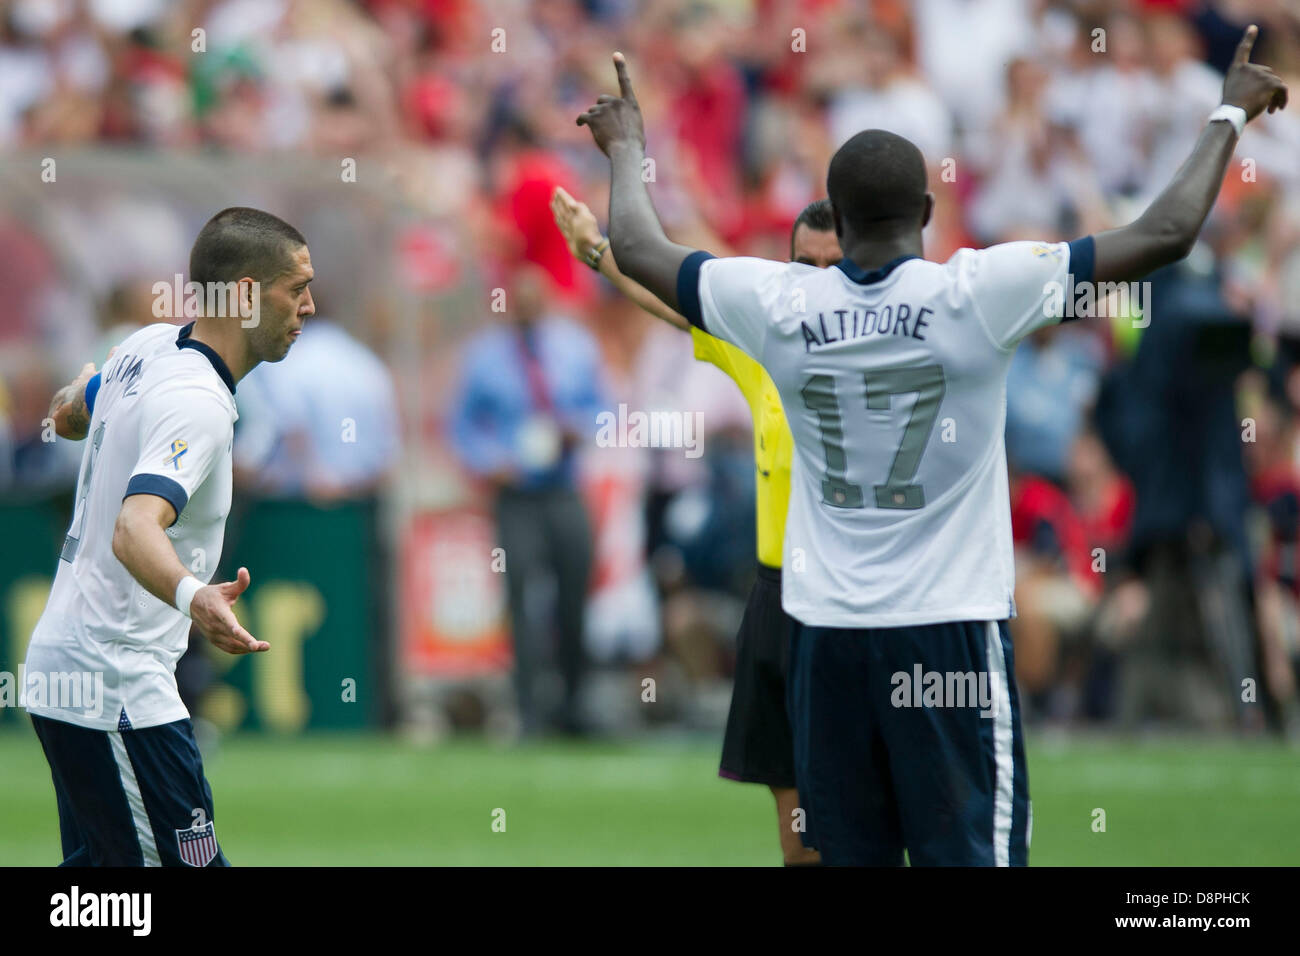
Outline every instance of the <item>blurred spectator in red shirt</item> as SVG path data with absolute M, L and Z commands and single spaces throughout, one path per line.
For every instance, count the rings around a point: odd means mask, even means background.
M 506 261 L 521 260 L 538 264 L 551 276 L 564 299 L 586 301 L 592 294 L 592 280 L 578 271 L 579 265 L 569 253 L 564 239 L 555 224 L 550 208 L 551 197 L 557 185 L 569 189 L 578 189 L 573 174 L 558 156 L 544 148 L 534 127 L 523 117 L 512 113 L 506 117 L 500 136 L 500 159 L 497 171 L 496 211 L 505 237 L 511 248 L 500 251 Z

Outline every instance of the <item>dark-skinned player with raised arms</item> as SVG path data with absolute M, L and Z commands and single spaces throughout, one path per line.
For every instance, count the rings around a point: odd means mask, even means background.
M 757 573 L 737 636 L 737 655 L 733 693 L 725 731 L 719 775 L 738 781 L 768 785 L 775 800 L 782 854 L 786 866 L 817 865 L 819 853 L 804 846 L 800 834 L 807 827 L 795 783 L 793 740 L 786 704 L 789 640 L 793 623 L 781 608 L 782 545 L 788 500 L 793 443 L 777 389 L 761 365 L 737 348 L 696 328 L 639 284 L 621 273 L 590 209 L 557 186 L 551 202 L 554 218 L 573 255 L 597 269 L 623 294 L 651 314 L 692 335 L 695 358 L 715 365 L 736 383 L 749 406 L 753 420 L 756 496 Z M 834 230 L 829 201 L 822 198 L 806 207 L 793 222 L 790 240 L 792 261 L 827 269 L 842 257 Z
M 624 57 L 614 54 L 620 96 L 604 95 L 578 118 L 611 162 L 610 239 L 620 270 L 701 329 L 739 348 L 766 368 L 780 394 L 795 444 L 784 547 L 783 608 L 795 621 L 789 680 L 797 782 L 825 864 L 912 865 L 1025 865 L 1032 822 L 1008 620 L 1013 614 L 1014 573 L 1004 437 L 1006 373 L 1018 342 L 1036 329 L 1061 321 L 1052 289 L 1133 280 L 1186 257 L 1214 203 L 1238 138 L 1249 119 L 1285 107 L 1288 91 L 1273 70 L 1248 62 L 1258 29 L 1245 31 L 1224 81 L 1223 97 L 1185 162 L 1143 214 L 1128 225 L 1064 243 L 1018 242 L 958 251 L 944 264 L 923 259 L 922 230 L 934 210 L 922 155 L 910 141 L 881 130 L 863 130 L 840 147 L 829 164 L 827 190 L 844 259 L 830 270 L 747 257 L 718 258 L 667 239 L 640 175 L 646 138 Z M 795 574 L 788 559 L 799 548 L 805 569 Z

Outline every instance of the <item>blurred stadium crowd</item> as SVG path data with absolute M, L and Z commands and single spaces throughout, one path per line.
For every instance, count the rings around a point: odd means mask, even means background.
M 792 219 L 824 190 L 826 164 L 836 147 L 860 128 L 884 127 L 913 139 L 928 159 L 938 210 L 926 234 L 926 257 L 943 261 L 957 248 L 1023 238 L 1065 240 L 1130 220 L 1169 178 L 1219 101 L 1221 73 L 1248 22 L 1262 27 L 1254 57 L 1294 83 L 1300 76 L 1300 12 L 1284 0 L 712 0 L 309 0 L 6 0 L 0 3 L 0 149 L 35 182 L 41 156 L 139 157 L 333 168 L 349 156 L 404 208 L 364 237 L 330 216 L 327 190 L 296 206 L 317 265 L 319 315 L 289 359 L 240 383 L 239 455 L 245 494 L 307 500 L 378 499 L 387 509 L 386 542 L 395 557 L 405 521 L 422 508 L 484 510 L 487 494 L 454 427 L 466 341 L 501 318 L 490 308 L 494 288 L 575 322 L 571 334 L 594 345 L 597 408 L 699 412 L 704 450 L 577 447 L 577 477 L 592 518 L 593 552 L 585 650 L 595 676 L 652 673 L 685 690 L 676 718 L 724 713 L 733 637 L 753 569 L 753 492 L 748 410 L 730 381 L 692 359 L 690 339 L 638 312 L 569 255 L 547 206 L 557 184 L 604 214 L 607 166 L 573 118 L 611 84 L 610 50 L 629 55 L 647 123 L 656 204 L 673 238 L 715 251 L 786 258 Z M 1187 261 L 1156 276 L 1140 309 L 1041 331 L 1019 349 L 1009 380 L 1007 425 L 1018 569 L 1017 670 L 1031 722 L 1297 729 L 1296 682 L 1300 669 L 1300 446 L 1300 114 L 1294 105 L 1248 129 L 1202 241 Z M 46 217 L 17 202 L 0 203 L 0 486 L 12 501 L 69 494 L 79 450 L 41 439 L 50 394 L 132 326 L 152 321 L 150 285 L 183 270 L 190 240 L 213 207 L 188 210 L 138 198 L 140 189 Z M 353 243 L 392 264 L 359 288 Z M 353 419 L 358 440 L 340 445 L 339 420 Z M 255 192 L 266 207 L 283 214 L 270 187 Z

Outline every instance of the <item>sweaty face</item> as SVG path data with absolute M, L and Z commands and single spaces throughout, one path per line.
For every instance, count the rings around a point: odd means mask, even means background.
M 314 314 L 314 303 L 308 286 L 314 276 L 308 248 L 302 245 L 289 255 L 289 268 L 274 279 L 260 286 L 260 314 L 257 326 L 249 329 L 250 342 L 253 355 L 258 361 L 277 362 L 284 358 L 301 331 L 306 319 Z
M 826 268 L 840 261 L 843 257 L 836 234 L 833 230 L 824 231 L 811 229 L 806 223 L 801 223 L 796 230 L 793 239 L 793 261 L 821 268 Z

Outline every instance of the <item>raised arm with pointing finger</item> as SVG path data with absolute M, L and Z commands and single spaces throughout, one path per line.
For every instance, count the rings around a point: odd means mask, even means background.
M 594 105 L 578 117 L 577 124 L 588 126 L 598 147 L 609 157 L 611 165 L 610 223 L 610 242 L 621 271 L 680 314 L 677 280 L 680 265 L 695 249 L 671 241 L 666 235 L 655 211 L 642 175 L 645 147 L 643 123 L 623 55 L 616 52 L 613 57 L 620 88 L 620 97 L 602 94 Z
M 1095 261 L 1091 278 L 1099 283 L 1137 279 L 1188 254 L 1216 198 L 1236 143 L 1245 124 L 1266 110 L 1270 113 L 1285 107 L 1289 92 L 1279 76 L 1270 68 L 1248 62 L 1259 29 L 1253 25 L 1246 29 L 1224 81 L 1222 105 L 1215 111 L 1192 152 L 1166 188 L 1134 223 L 1095 235 Z M 610 240 L 621 271 L 680 313 L 677 278 L 680 265 L 695 250 L 670 241 L 662 229 L 641 174 L 645 145 L 643 122 L 622 53 L 613 54 L 621 96 L 602 94 L 594 105 L 578 117 L 577 124 L 589 126 L 597 146 L 609 157 L 611 165 Z
M 1267 110 L 1271 113 L 1286 106 L 1288 89 L 1271 69 L 1248 62 L 1258 30 L 1253 24 L 1245 31 L 1224 81 L 1222 104 L 1213 114 L 1192 152 L 1167 187 L 1132 224 L 1095 235 L 1095 263 L 1093 279 L 1098 282 L 1130 281 L 1187 256 L 1216 198 L 1228 164 L 1245 123 Z

